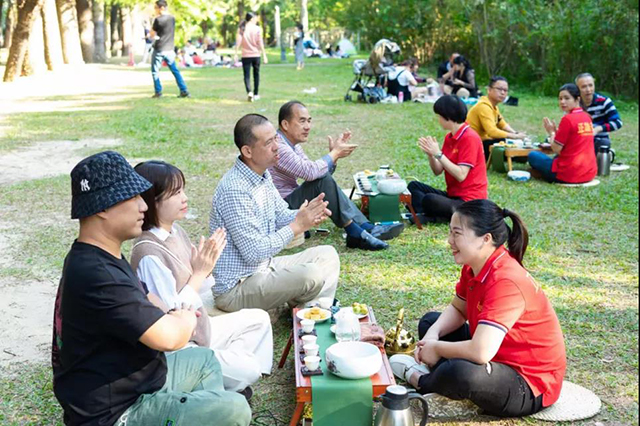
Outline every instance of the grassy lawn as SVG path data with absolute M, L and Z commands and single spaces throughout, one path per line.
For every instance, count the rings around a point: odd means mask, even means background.
M 89 109 L 70 112 L 58 109 L 9 117 L 5 123 L 6 133 L 0 140 L 0 153 L 35 141 L 117 138 L 125 142 L 116 149 L 131 159 L 165 159 L 184 170 L 193 218 L 182 224 L 193 237 L 206 232 L 211 198 L 219 178 L 232 166 L 237 151 L 232 140 L 232 129 L 237 119 L 247 112 L 262 113 L 275 122 L 280 104 L 295 98 L 307 104 L 315 120 L 311 141 L 305 148 L 312 158 L 326 153 L 326 136 L 350 128 L 359 147 L 352 157 L 341 160 L 335 177 L 345 187 L 350 187 L 352 172 L 388 163 L 398 172 L 444 189 L 444 179 L 431 175 L 428 162 L 415 143 L 419 136 L 431 134 L 442 140 L 444 135 L 429 104 L 371 105 L 343 102 L 343 97 L 352 79 L 351 60 L 311 60 L 303 72 L 296 72 L 291 60 L 283 66 L 274 54 L 271 65 L 263 66 L 260 102 L 247 104 L 239 69 L 202 69 L 183 71 L 193 99 L 176 99 L 177 89 L 171 80 L 165 80 L 165 98 L 151 100 L 152 86 L 128 91 L 129 95 L 103 94 L 105 101 Z M 625 124 L 613 137 L 618 159 L 631 165 L 631 170 L 602 178 L 602 184 L 593 188 L 565 188 L 539 182 L 513 183 L 502 174 L 489 172 L 489 196 L 501 205 L 521 214 L 529 228 L 531 242 L 524 264 L 542 285 L 558 314 L 566 337 L 568 362 L 567 379 L 592 389 L 603 399 L 603 410 L 595 420 L 607 423 L 638 424 L 638 105 L 619 101 L 618 106 Z M 405 307 L 411 329 L 416 333 L 417 321 L 428 310 L 443 309 L 451 299 L 459 271 L 447 250 L 447 225 L 431 225 L 420 231 L 411 226 L 386 251 L 373 253 L 347 250 L 340 232 L 329 222 L 330 234 L 309 239 L 302 248 L 319 244 L 332 244 L 341 252 L 342 268 L 338 296 L 344 304 L 359 301 L 374 305 L 379 322 L 386 328 L 391 326 L 399 308 Z M 68 219 L 70 196 L 68 176 L 62 176 L 0 186 L 0 217 L 22 235 L 10 253 L 16 261 L 11 267 L 0 265 L 0 276 L 58 281 L 64 257 L 75 235 L 77 224 Z M 62 425 L 61 412 L 51 391 L 51 373 L 47 363 L 11 367 L 0 376 L 0 425 Z M 269 411 L 287 423 L 294 406 L 294 377 L 291 358 L 286 367 L 258 383 L 252 405 L 255 412 Z M 542 117 L 561 118 L 556 99 L 514 90 L 511 94 L 520 98 L 520 107 L 503 107 L 503 113 L 513 127 L 543 137 Z M 274 327 L 276 361 L 288 335 L 288 323 L 283 317 Z M 530 424 L 530 420 L 502 420 L 496 424 Z M 487 419 L 465 419 L 464 424 L 489 424 Z M 318 88 L 315 95 L 303 94 L 303 88 Z M 132 72 L 150 73 L 147 69 Z

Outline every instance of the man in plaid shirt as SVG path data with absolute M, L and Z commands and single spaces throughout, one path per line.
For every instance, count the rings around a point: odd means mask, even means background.
M 329 208 L 332 212 L 331 219 L 337 227 L 345 229 L 347 247 L 369 250 L 380 250 L 388 248 L 388 244 L 383 241 L 397 237 L 404 230 L 404 225 L 400 223 L 388 225 L 373 225 L 344 193 L 332 176 L 339 159 L 348 157 L 355 149 L 356 145 L 350 144 L 351 132 L 347 131 L 340 135 L 335 141 L 329 136 L 329 153 L 315 161 L 308 158 L 301 145 L 308 140 L 311 129 L 311 116 L 305 105 L 298 101 L 291 101 L 284 104 L 279 110 L 279 131 L 278 152 L 279 158 L 277 164 L 270 169 L 274 184 L 290 208 L 298 208 L 306 200 L 313 198 L 323 192 Z M 300 186 L 297 182 L 298 178 L 305 180 Z
M 234 142 L 241 152 L 233 167 L 224 175 L 214 193 L 209 223 L 211 232 L 221 227 L 227 230 L 227 243 L 214 270 L 216 283 L 213 289 L 216 306 L 223 311 L 231 312 L 246 308 L 272 309 L 286 303 L 293 307 L 324 297 L 334 298 L 340 269 L 340 261 L 336 250 L 331 246 L 314 247 L 294 255 L 275 257 L 294 237 L 317 225 L 331 215 L 323 194 L 303 203 L 298 210 L 290 210 L 274 186 L 268 168 L 276 164 L 278 159 L 277 134 L 272 124 L 263 116 L 256 114 L 247 114 L 237 122 L 234 131 Z

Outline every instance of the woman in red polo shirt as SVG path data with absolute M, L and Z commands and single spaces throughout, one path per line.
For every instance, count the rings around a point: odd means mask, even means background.
M 504 417 L 526 416 L 535 413 L 557 401 L 559 396 L 566 367 L 565 345 L 559 322 L 554 310 L 542 290 L 521 264 L 528 242 L 528 233 L 519 216 L 487 200 L 473 200 L 457 207 L 450 224 L 449 242 L 455 262 L 463 266 L 455 297 L 442 314 L 433 312 L 426 314 L 419 323 L 419 335 L 421 339 L 416 348 L 415 358 L 405 355 L 395 355 L 389 360 L 394 373 L 411 384 L 422 393 L 437 393 L 455 400 L 469 399 L 489 414 Z M 507 219 L 512 219 L 512 230 L 507 224 Z
M 580 93 L 578 87 L 573 83 L 562 85 L 559 94 L 559 106 L 566 113 L 557 128 L 554 122 L 545 117 L 544 126 L 549 136 L 552 150 L 558 155 L 553 159 L 538 151 L 532 151 L 528 156 L 528 161 L 532 168 L 540 173 L 547 182 L 572 183 L 582 183 L 592 181 L 597 173 L 597 165 L 594 150 L 594 138 L 592 120 L 589 114 L 580 107 Z
M 412 204 L 422 221 L 429 222 L 449 222 L 456 206 L 470 200 L 487 198 L 487 178 L 481 137 L 466 123 L 467 109 L 465 104 L 458 96 L 448 95 L 439 98 L 434 105 L 434 111 L 442 128 L 449 131 L 445 139 L 441 150 L 435 137 L 429 136 L 419 139 L 419 146 L 428 156 L 430 166 L 436 177 L 444 172 L 447 190 L 443 191 L 417 181 L 410 182 L 408 188 L 412 195 Z

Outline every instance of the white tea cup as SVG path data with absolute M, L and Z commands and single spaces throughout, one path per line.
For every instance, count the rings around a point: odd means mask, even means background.
M 316 344 L 317 340 L 317 336 L 313 335 L 303 335 L 301 339 L 303 343 L 303 347 L 304 349 L 304 345 L 315 344 Z
M 329 297 L 323 297 L 318 299 L 318 302 L 321 308 L 326 310 L 330 309 L 333 303 L 333 298 Z
M 302 319 L 301 322 L 302 329 L 304 333 L 310 333 L 312 332 L 314 328 L 315 322 L 314 320 L 306 319 Z
M 305 365 L 309 371 L 315 371 L 319 368 L 320 358 L 321 357 L 315 356 L 305 356 L 304 361 Z
M 305 355 L 309 357 L 318 355 L 319 347 L 319 345 L 315 344 L 308 344 L 303 346 L 303 349 L 305 353 Z

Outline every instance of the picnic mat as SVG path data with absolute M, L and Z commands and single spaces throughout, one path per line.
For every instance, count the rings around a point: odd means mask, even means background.
M 328 371 L 325 359 L 325 353 L 326 349 L 337 342 L 334 335 L 330 330 L 330 320 L 323 323 L 316 323 L 317 341 L 319 347 L 319 354 L 322 360 L 320 365 L 325 375 L 311 377 L 312 389 L 313 419 L 314 426 L 334 426 L 338 425 L 361 426 L 371 426 L 373 411 L 373 387 L 370 378 L 356 380 L 344 379 L 334 375 Z

